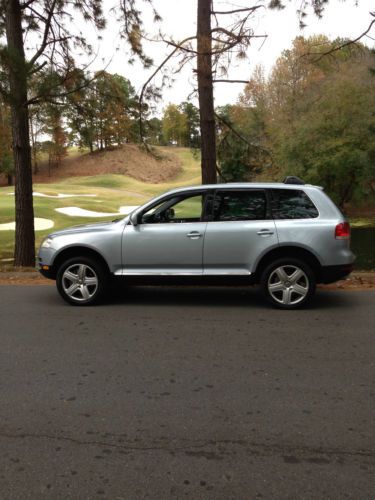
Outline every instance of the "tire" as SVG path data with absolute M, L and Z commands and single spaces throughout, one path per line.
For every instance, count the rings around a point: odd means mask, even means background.
M 60 267 L 57 273 L 56 284 L 58 291 L 62 298 L 71 305 L 80 306 L 88 306 L 98 303 L 104 297 L 108 287 L 109 278 L 108 274 L 99 261 L 89 257 L 80 257 L 78 256 L 65 261 Z
M 294 309 L 302 307 L 308 304 L 315 292 L 316 280 L 314 273 L 308 264 L 298 259 L 292 258 L 282 258 L 271 263 L 262 273 L 260 282 L 263 293 L 268 301 L 274 306 L 281 309 Z

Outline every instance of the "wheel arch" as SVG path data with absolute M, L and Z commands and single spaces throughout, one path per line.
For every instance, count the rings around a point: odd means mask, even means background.
M 299 259 L 305 262 L 310 266 L 315 275 L 316 279 L 320 276 L 321 264 L 319 260 L 312 252 L 301 247 L 295 246 L 282 246 L 273 249 L 263 255 L 257 264 L 255 272 L 255 276 L 256 282 L 259 282 L 263 271 L 270 263 L 278 259 L 283 258 L 294 258 Z
M 51 273 L 53 278 L 55 279 L 59 268 L 63 262 L 71 258 L 79 256 L 86 257 L 90 257 L 96 260 L 101 264 L 108 274 L 110 274 L 110 270 L 107 262 L 105 258 L 98 251 L 86 246 L 79 245 L 77 246 L 71 246 L 63 249 L 56 255 L 52 265 Z

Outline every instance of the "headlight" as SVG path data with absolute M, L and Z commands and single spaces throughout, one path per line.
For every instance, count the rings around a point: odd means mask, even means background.
M 45 238 L 41 244 L 41 248 L 50 248 L 52 247 L 53 239 L 48 237 L 46 239 Z

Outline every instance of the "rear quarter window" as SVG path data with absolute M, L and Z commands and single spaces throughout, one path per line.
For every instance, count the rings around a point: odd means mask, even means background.
M 311 200 L 304 191 L 292 189 L 272 189 L 272 199 L 271 204 L 273 216 L 276 219 L 309 219 L 319 217 L 319 212 Z

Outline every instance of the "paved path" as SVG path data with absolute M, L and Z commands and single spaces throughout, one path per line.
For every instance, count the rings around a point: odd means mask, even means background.
M 309 499 L 374 499 L 375 488 L 375 292 L 340 292 L 320 291 L 312 309 L 295 312 L 282 312 L 266 307 L 255 291 L 235 288 L 212 289 L 142 288 L 109 304 L 93 308 L 73 308 L 62 302 L 52 286 L 0 286 L 0 499 L 84 498 L 135 499 L 268 499 L 272 498 Z

